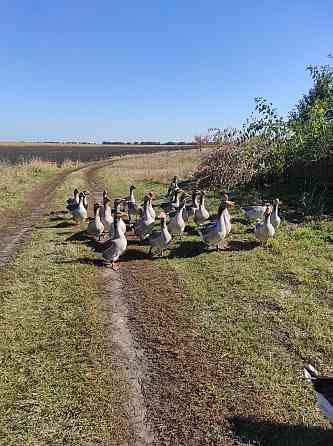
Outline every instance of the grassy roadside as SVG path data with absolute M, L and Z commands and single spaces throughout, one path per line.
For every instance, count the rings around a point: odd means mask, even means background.
M 33 445 L 77 445 L 110 444 L 112 436 L 112 379 L 109 366 L 112 360 L 108 351 L 105 330 L 107 319 L 106 310 L 100 295 L 99 272 L 88 260 L 92 257 L 90 249 L 80 242 L 65 240 L 78 230 L 53 216 L 53 220 L 45 219 L 41 227 L 36 229 L 31 240 L 10 267 L 0 270 L 1 322 L 0 326 L 1 346 L 0 352 L 1 364 L 0 387 L 0 444 L 8 446 Z M 62 209 L 64 199 L 73 186 L 85 187 L 84 173 L 80 171 L 69 175 L 52 203 L 52 209 Z
M 333 285 L 332 278 L 333 252 L 332 245 L 333 221 L 327 220 L 308 221 L 297 225 L 284 222 L 268 249 L 257 246 L 253 236 L 241 221 L 234 223 L 228 251 L 222 253 L 204 252 L 197 236 L 187 236 L 181 246 L 173 244 L 169 258 L 152 262 L 138 257 L 131 263 L 129 250 L 126 267 L 135 279 L 132 284 L 133 289 L 141 285 L 136 294 L 145 297 L 136 302 L 135 307 L 147 346 L 159 352 L 157 362 L 162 373 L 155 390 L 169 410 L 168 434 L 185 440 L 181 444 L 228 444 L 239 445 L 258 444 L 274 446 L 297 445 L 311 445 L 330 434 L 325 430 L 328 424 L 316 408 L 312 391 L 302 377 L 302 367 L 305 362 L 311 362 L 323 372 L 333 372 L 331 339 L 333 335 L 332 312 Z M 126 195 L 128 184 L 135 183 L 138 197 L 152 188 L 157 194 L 165 191 L 165 181 L 175 174 L 184 177 L 194 166 L 195 158 L 189 162 L 188 171 L 176 171 L 185 164 L 174 155 L 173 161 L 148 156 L 122 159 L 112 167 L 98 172 L 99 181 L 111 190 L 111 195 Z M 207 206 L 216 211 L 215 201 L 210 196 Z M 185 439 L 186 432 L 192 432 L 192 443 Z M 172 278 L 168 287 L 162 286 L 167 277 Z M 172 288 L 172 282 L 177 288 L 174 295 L 168 289 Z
M 15 165 L 11 165 L 0 162 L 0 194 L 1 198 L 0 203 L 0 215 L 9 210 L 20 210 L 20 208 L 24 206 L 26 198 L 38 187 L 44 185 L 60 172 L 64 172 L 76 166 L 76 164 L 69 162 L 64 163 L 60 168 L 54 163 L 38 160 L 36 159 L 29 162 L 25 162 Z

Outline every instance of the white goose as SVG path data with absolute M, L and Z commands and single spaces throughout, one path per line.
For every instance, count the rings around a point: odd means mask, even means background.
M 100 205 L 97 203 L 95 203 L 94 208 L 94 218 L 90 221 L 88 225 L 87 230 L 88 235 L 93 236 L 97 238 L 97 236 L 99 241 L 104 230 L 104 226 L 101 220 L 100 215 Z
M 274 236 L 275 232 L 275 230 L 270 220 L 271 211 L 271 207 L 266 205 L 266 209 L 264 213 L 264 221 L 260 222 L 257 222 L 254 232 L 256 237 L 259 241 L 267 243 L 268 240 Z
M 133 216 L 137 216 L 138 212 L 137 206 L 134 194 L 134 190 L 137 188 L 133 185 L 131 185 L 129 191 L 129 196 L 125 199 L 126 201 L 127 208 L 128 212 L 129 222 L 131 222 L 131 217 Z
M 107 261 L 111 262 L 112 269 L 116 271 L 120 269 L 117 263 L 121 255 L 123 255 L 127 248 L 127 240 L 125 234 L 121 231 L 119 229 L 117 213 L 117 210 L 115 210 L 113 226 L 114 226 L 114 238 L 104 243 L 100 255 Z
M 153 254 L 154 250 L 158 252 L 163 257 L 164 251 L 172 240 L 172 236 L 168 230 L 166 223 L 166 215 L 164 212 L 160 214 L 160 223 L 161 231 L 154 231 L 148 238 L 148 242 L 150 246 L 149 254 Z
M 149 192 L 148 195 L 150 198 L 150 200 L 148 202 L 148 210 L 152 218 L 155 220 L 156 216 L 156 213 L 153 207 L 152 202 L 154 196 L 152 192 Z
M 215 247 L 219 252 L 221 242 L 223 242 L 227 234 L 225 222 L 225 215 L 224 215 L 226 211 L 228 206 L 234 206 L 234 203 L 229 201 L 222 201 L 219 207 L 218 212 L 217 219 L 213 222 L 206 225 L 198 229 L 198 232 L 203 242 L 209 247 Z
M 122 201 L 121 199 L 116 199 L 114 202 L 114 214 L 117 214 L 117 223 L 118 231 L 124 233 L 122 234 L 126 234 L 126 225 L 124 221 L 119 215 L 119 208 Z M 115 236 L 114 225 L 111 225 L 109 229 L 109 235 L 110 239 L 113 239 Z
M 167 226 L 168 227 L 168 231 L 173 235 L 179 235 L 181 239 L 181 236 L 185 229 L 186 224 L 183 218 L 183 214 L 185 207 L 186 203 L 187 202 L 183 201 L 180 206 L 175 215 L 171 217 L 171 218 Z
M 316 369 L 309 364 L 304 370 L 305 377 L 312 383 L 314 389 L 318 407 L 325 416 L 333 423 L 333 378 L 325 376 L 320 376 Z
M 194 220 L 197 225 L 202 225 L 206 221 L 209 219 L 209 213 L 205 207 L 204 201 L 205 193 L 203 190 L 200 195 L 200 199 L 198 208 L 196 210 L 195 208 L 194 216 Z
M 84 196 L 85 195 L 81 192 L 79 195 L 79 204 L 71 209 L 69 209 L 71 213 L 73 218 L 77 224 L 79 224 L 87 218 L 87 211 L 84 206 L 83 202 Z
M 273 211 L 271 217 L 271 222 L 275 229 L 277 229 L 279 226 L 281 222 L 281 220 L 278 214 L 278 210 L 279 204 L 280 203 L 278 198 L 276 198 L 273 202 Z
M 142 212 L 142 214 L 135 225 L 134 230 L 135 234 L 138 236 L 141 241 L 145 240 L 153 230 L 155 220 L 151 215 L 149 211 L 148 204 L 150 200 L 150 196 L 145 196 L 144 201 Z
M 234 202 L 229 201 L 229 198 L 227 194 L 223 193 L 221 199 L 222 197 L 222 202 L 224 201 L 228 204 L 225 209 L 223 214 L 226 228 L 226 236 L 228 236 L 231 230 L 231 217 L 228 208 L 232 207 L 235 205 Z
M 111 227 L 113 226 L 113 220 L 114 222 L 110 205 L 111 200 L 106 196 L 107 197 L 103 197 L 103 207 L 100 208 L 100 210 L 103 209 L 103 213 L 100 212 L 100 216 L 104 229 L 105 232 L 109 232 Z

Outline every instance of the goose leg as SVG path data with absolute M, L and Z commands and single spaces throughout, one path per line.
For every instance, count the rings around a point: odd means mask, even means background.
M 119 269 L 119 265 L 115 262 L 117 261 L 112 261 L 112 265 L 111 266 L 114 271 L 118 271 Z

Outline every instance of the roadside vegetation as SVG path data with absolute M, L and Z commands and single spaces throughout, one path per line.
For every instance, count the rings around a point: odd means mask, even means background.
M 258 195 L 257 199 L 262 199 L 266 192 L 274 191 L 279 192 L 282 198 L 287 190 L 289 202 L 299 209 L 305 216 L 333 212 L 333 65 L 324 66 L 311 66 L 307 68 L 313 81 L 313 86 L 297 103 L 286 119 L 282 118 L 272 104 L 263 98 L 256 98 L 256 110 L 240 130 L 228 129 L 217 131 L 213 138 L 219 148 L 206 156 L 199 167 L 196 177 L 201 186 L 213 189 L 225 188 L 232 190 L 239 187 L 243 190 L 254 189 Z
M 61 172 L 65 172 L 78 166 L 78 163 L 74 163 L 67 161 L 60 166 L 55 163 L 38 159 L 34 159 L 30 161 L 23 161 L 17 164 L 11 164 L 4 162 L 0 162 L 0 193 L 1 197 L 0 204 L 0 215 L 7 210 L 13 210 L 20 211 L 24 205 L 26 197 L 39 187 L 42 187 L 54 177 Z

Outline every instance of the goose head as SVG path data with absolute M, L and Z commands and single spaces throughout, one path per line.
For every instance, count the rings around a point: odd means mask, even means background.
M 75 188 L 74 191 L 73 195 L 74 193 L 74 197 L 80 194 L 79 193 L 79 192 L 77 188 Z
M 163 211 L 159 216 L 160 220 L 160 223 L 161 227 L 165 227 L 164 226 L 166 223 L 166 215 Z
M 267 221 L 270 216 L 272 212 L 272 208 L 270 204 L 266 205 L 266 208 L 264 214 L 265 221 Z
M 130 192 L 131 192 L 137 188 L 133 185 L 131 185 L 130 188 Z

